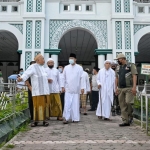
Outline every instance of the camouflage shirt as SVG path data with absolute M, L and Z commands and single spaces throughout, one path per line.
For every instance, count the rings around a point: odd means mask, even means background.
M 127 63 L 127 64 L 119 66 L 116 68 L 116 75 L 119 79 L 119 86 L 118 84 L 119 88 L 121 88 L 132 87 L 133 85 L 133 75 L 137 75 L 138 74 L 137 69 L 135 65 L 136 64 L 131 63 Z

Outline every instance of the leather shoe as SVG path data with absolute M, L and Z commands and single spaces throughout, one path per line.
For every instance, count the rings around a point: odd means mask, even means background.
M 130 124 L 128 123 L 123 123 L 118 125 L 121 127 L 130 126 Z

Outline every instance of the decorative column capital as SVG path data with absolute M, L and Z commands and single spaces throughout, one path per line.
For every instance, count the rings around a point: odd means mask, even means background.
M 140 52 L 134 52 L 134 56 L 137 56 L 139 53 Z
M 22 50 L 18 50 L 16 51 L 20 54 L 22 54 Z
M 44 53 L 48 53 L 54 55 L 59 55 L 59 54 L 61 50 L 62 49 L 44 49 Z
M 112 54 L 112 49 L 95 49 L 95 54 L 99 55 Z

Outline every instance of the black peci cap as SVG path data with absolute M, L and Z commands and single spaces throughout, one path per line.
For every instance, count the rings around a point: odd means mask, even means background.
M 76 54 L 72 53 L 71 52 L 70 57 L 72 57 L 76 58 Z

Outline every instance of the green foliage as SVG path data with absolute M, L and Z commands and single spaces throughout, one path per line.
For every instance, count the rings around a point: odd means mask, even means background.
M 14 148 L 16 146 L 12 144 L 9 144 L 5 147 L 8 148 Z
M 1 105 L 1 103 L 5 104 L 6 101 L 7 103 L 6 108 L 4 108 L 4 105 L 0 106 L 0 120 L 9 117 L 7 116 L 11 116 L 13 114 L 21 112 L 24 110 L 28 108 L 28 92 L 24 90 L 22 90 L 22 91 L 18 93 L 14 96 L 12 100 L 8 97 L 7 97 L 6 93 L 1 94 L 0 103 Z

